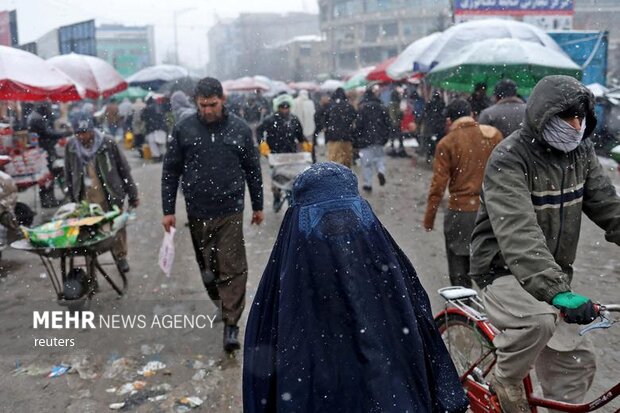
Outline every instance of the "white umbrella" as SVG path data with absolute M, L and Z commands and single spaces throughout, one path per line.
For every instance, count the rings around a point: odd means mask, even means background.
M 325 81 L 320 85 L 320 90 L 325 91 L 332 91 L 337 89 L 338 88 L 343 87 L 344 83 L 344 82 L 337 80 L 331 79 L 329 79 Z
M 73 82 L 83 89 L 83 94 L 85 98 L 96 99 L 101 96 L 105 98 L 127 89 L 127 84 L 118 72 L 107 62 L 99 58 L 93 56 L 72 53 L 65 55 L 54 56 L 46 61 L 63 72 L 73 80 Z
M 462 48 L 475 42 L 490 39 L 512 38 L 537 43 L 561 54 L 565 54 L 554 40 L 542 30 L 530 24 L 511 20 L 493 19 L 485 19 L 461 23 L 451 27 L 435 38 L 418 57 L 414 64 L 414 71 L 427 72 L 439 63 L 456 54 L 461 53 Z
M 0 100 L 38 101 L 48 99 L 59 101 L 72 101 L 81 99 L 78 88 L 68 76 L 41 58 L 31 53 L 18 49 L 0 45 Z
M 130 76 L 126 79 L 129 85 L 142 87 L 146 89 L 151 89 L 155 90 L 162 86 L 165 83 L 174 80 L 191 76 L 188 70 L 180 66 L 163 64 L 145 68 Z
M 411 76 L 415 73 L 413 69 L 414 63 L 418 60 L 420 55 L 437 37 L 441 35 L 441 32 L 436 32 L 415 41 L 399 54 L 396 59 L 386 70 L 388 76 L 395 80 L 405 79 Z

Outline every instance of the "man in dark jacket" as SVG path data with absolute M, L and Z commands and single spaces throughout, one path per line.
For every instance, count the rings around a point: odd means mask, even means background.
M 343 88 L 337 88 L 332 95 L 330 104 L 324 114 L 322 125 L 325 131 L 325 138 L 327 146 L 327 160 L 339 163 L 351 168 L 353 160 L 353 150 L 354 128 L 353 124 L 356 117 L 356 113 L 354 108 L 348 101 Z
M 509 79 L 503 79 L 498 82 L 494 88 L 495 104 L 483 110 L 478 117 L 479 124 L 484 124 L 493 126 L 500 130 L 504 137 L 508 137 L 510 134 L 519 129 L 524 118 L 526 105 L 517 95 L 517 86 L 515 82 Z
M 378 97 L 379 86 L 375 86 L 367 89 L 361 101 L 358 115 L 355 123 L 356 131 L 355 147 L 359 149 L 360 158 L 362 165 L 362 178 L 363 190 L 367 192 L 371 192 L 374 173 L 376 170 L 380 186 L 382 186 L 386 183 L 385 155 L 383 147 L 391 136 L 395 133 L 393 125 L 385 107 L 382 104 Z
M 94 124 L 92 116 L 84 112 L 74 118 L 73 127 L 76 136 L 70 140 L 66 147 L 65 164 L 65 180 L 67 187 L 66 191 L 70 201 L 78 203 L 84 200 L 98 204 L 107 212 L 115 206 L 122 208 L 126 197 L 128 197 L 129 208 L 136 208 L 139 204 L 138 191 L 131 174 L 129 164 L 113 138 L 94 128 Z M 126 231 L 123 227 L 119 232 L 118 242 L 112 250 L 122 272 L 128 272 L 130 268 L 127 259 L 127 238 Z
M 476 119 L 482 111 L 491 105 L 491 102 L 489 98 L 486 93 L 487 89 L 487 83 L 478 83 L 474 86 L 474 90 L 472 94 L 469 99 L 469 103 L 471 104 L 472 110 L 474 114 L 474 118 Z
M 421 125 L 419 153 L 425 157 L 426 161 L 430 163 L 435 152 L 436 145 L 440 139 L 444 136 L 446 127 L 446 118 L 444 113 L 445 107 L 445 103 L 442 94 L 435 90 L 428 104 L 425 106 L 421 121 Z
M 290 95 L 281 95 L 276 98 L 275 106 L 278 108 L 276 113 L 264 119 L 257 129 L 258 142 L 266 140 L 271 153 L 293 153 L 297 152 L 297 142 L 301 143 L 306 141 L 303 133 L 303 129 L 298 117 L 290 113 L 292 98 Z
M 146 106 L 142 112 L 141 117 L 144 122 L 145 130 L 145 140 L 149 145 L 154 162 L 161 162 L 163 158 L 162 150 L 166 142 L 168 129 L 163 111 L 160 106 L 153 97 L 149 97 L 146 102 Z
M 591 385 L 595 370 L 594 348 L 589 338 L 578 334 L 578 324 L 589 324 L 596 316 L 597 311 L 589 298 L 572 292 L 571 283 L 583 212 L 603 230 L 607 240 L 620 246 L 620 198 L 600 163 L 588 138 L 596 126 L 593 97 L 590 91 L 574 78 L 566 76 L 548 76 L 539 81 L 528 100 L 523 127 L 503 140 L 492 153 L 485 172 L 481 201 L 471 242 L 470 273 L 483 290 L 482 295 L 488 317 L 500 333 L 495 338 L 497 362 L 491 383 L 506 413 L 530 411 L 522 384 L 531 367 L 535 366 L 545 397 L 571 403 L 580 403 Z
M 228 353 L 240 348 L 237 324 L 244 310 L 247 275 L 247 264 L 243 234 L 243 217 L 245 181 L 248 185 L 252 204 L 252 224 L 260 224 L 263 220 L 263 203 L 262 180 L 258 152 L 253 143 L 251 131 L 245 122 L 237 116 L 227 113 L 222 85 L 217 79 L 207 77 L 198 82 L 194 96 L 198 110 L 196 115 L 187 117 L 175 125 L 164 160 L 162 175 L 162 203 L 164 216 L 162 223 L 166 232 L 176 225 L 175 208 L 178 187 L 181 180 L 192 239 L 203 282 L 211 300 L 221 301 L 224 324 L 224 348 Z
M 57 157 L 55 149 L 56 142 L 60 139 L 72 135 L 71 130 L 61 131 L 55 130 L 52 126 L 52 116 L 50 104 L 46 102 L 37 105 L 27 118 L 28 130 L 38 135 L 39 145 L 47 154 L 47 161 L 50 172 L 55 173 L 53 164 Z M 54 197 L 54 187 L 53 183 L 48 187 L 40 187 L 39 192 L 42 208 L 53 208 L 58 207 L 61 203 Z

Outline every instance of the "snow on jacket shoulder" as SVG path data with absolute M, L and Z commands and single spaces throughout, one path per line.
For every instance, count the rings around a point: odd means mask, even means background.
M 596 124 L 592 94 L 576 80 L 566 76 L 548 76 L 536 86 L 527 104 L 524 127 L 500 143 L 493 152 L 486 168 L 481 202 L 471 243 L 470 272 L 482 288 L 498 275 L 512 273 L 524 288 L 539 300 L 550 303 L 556 294 L 570 290 L 575 256 L 580 233 L 582 211 L 606 232 L 605 239 L 620 245 L 620 198 L 600 164 L 589 139 L 585 139 L 575 150 L 565 153 L 552 148 L 542 140 L 542 130 L 550 118 L 584 98 L 588 103 L 585 137 L 590 136 Z

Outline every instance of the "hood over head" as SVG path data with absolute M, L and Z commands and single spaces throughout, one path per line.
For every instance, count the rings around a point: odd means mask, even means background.
M 584 139 L 588 137 L 594 130 L 597 123 L 594 111 L 594 98 L 592 94 L 586 87 L 573 77 L 562 75 L 553 75 L 542 78 L 534 88 L 527 102 L 525 116 L 524 129 L 525 133 L 539 140 L 542 140 L 542 133 L 547 122 L 554 116 L 558 114 L 581 104 L 585 105 L 586 111 L 586 129 L 584 133 Z

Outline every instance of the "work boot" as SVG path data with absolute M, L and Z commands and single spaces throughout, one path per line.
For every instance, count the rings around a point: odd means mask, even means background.
M 240 343 L 238 337 L 239 327 L 235 325 L 225 325 L 224 330 L 224 350 L 229 353 L 240 349 Z
M 492 373 L 489 381 L 489 385 L 492 392 L 496 394 L 503 412 L 506 413 L 526 413 L 531 411 L 527 399 L 522 382 L 515 384 L 505 384 L 499 381 L 494 373 Z
M 378 178 L 380 186 L 384 186 L 386 182 L 386 179 L 384 174 L 380 172 L 378 174 Z

